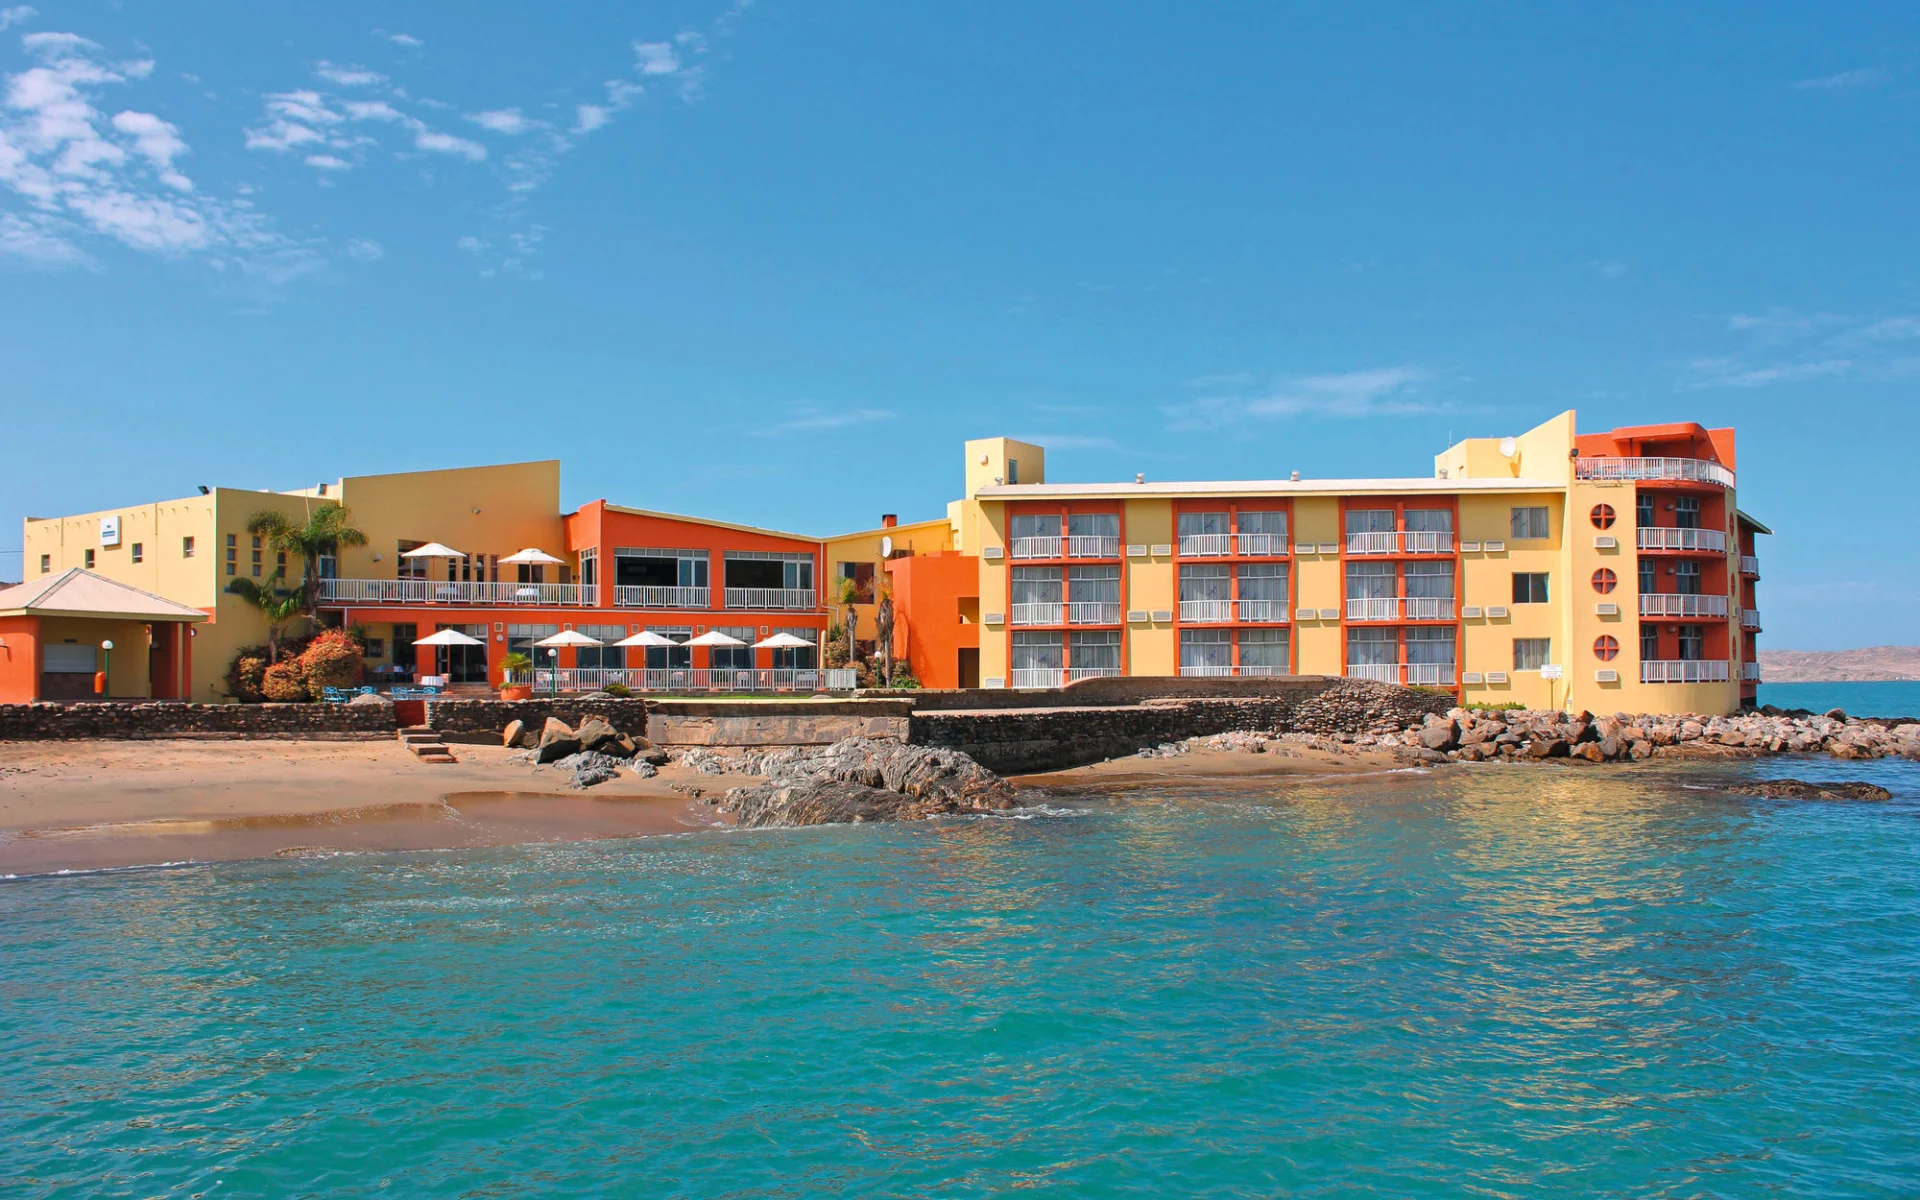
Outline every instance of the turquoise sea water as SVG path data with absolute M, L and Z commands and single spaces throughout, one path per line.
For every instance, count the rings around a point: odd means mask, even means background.
M 1897 792 L 1891 804 L 1792 803 L 1728 797 L 1698 768 L 1490 767 L 1234 790 L 1073 798 L 1031 818 L 737 833 L 439 854 L 371 855 L 22 880 L 0 885 L 0 1192 L 8 1196 L 1114 1196 L 1849 1197 L 1913 1195 L 1920 1173 L 1920 768 L 1807 759 L 1732 768 L 1757 773 L 1880 779 Z
M 1805 708 L 1818 713 L 1840 707 L 1850 715 L 1887 717 L 1920 716 L 1920 681 L 1894 681 L 1890 682 L 1805 683 L 1761 684 L 1758 693 L 1759 702 L 1785 708 Z

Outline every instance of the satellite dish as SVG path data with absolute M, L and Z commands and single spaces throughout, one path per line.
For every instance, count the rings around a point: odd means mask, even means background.
M 880 548 L 883 559 L 892 557 L 894 547 L 893 540 L 890 536 L 883 536 L 880 544 Z
M 1512 457 L 1515 453 L 1517 446 L 1516 440 L 1510 436 L 1502 439 L 1499 445 L 1500 452 L 1503 456 Z

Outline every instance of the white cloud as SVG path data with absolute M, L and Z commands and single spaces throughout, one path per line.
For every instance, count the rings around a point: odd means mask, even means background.
M 1420 386 L 1433 377 L 1426 369 L 1404 366 L 1295 378 L 1262 393 L 1206 396 L 1161 407 L 1169 429 L 1181 430 L 1215 429 L 1252 420 L 1267 421 L 1304 417 L 1355 419 L 1442 411 L 1445 406 L 1420 394 Z
M 306 165 L 325 171 L 344 171 L 352 169 L 352 163 L 331 154 L 315 154 L 307 156 L 303 161 Z
M 540 123 L 524 116 L 518 107 L 467 114 L 466 119 L 492 132 L 512 136 L 521 134 L 538 127 Z
M 475 162 L 482 161 L 487 157 L 487 149 L 478 143 L 449 134 L 420 127 L 415 129 L 414 144 L 419 148 L 430 152 L 457 155 Z
M 46 224 L 28 217 L 0 213 L 0 256 L 42 268 L 86 267 L 97 268 L 98 264 L 93 258 Z
M 581 104 L 576 106 L 576 122 L 574 128 L 575 134 L 584 135 L 604 126 L 611 120 L 611 112 L 606 106 L 592 104 Z
M 377 261 L 384 256 L 384 248 L 379 242 L 369 239 L 349 239 L 344 246 L 348 256 L 358 261 L 365 262 Z
M 480 144 L 436 129 L 385 100 L 342 101 L 309 88 L 291 92 L 271 94 L 266 99 L 266 124 L 247 131 L 246 144 L 249 149 L 281 152 L 297 149 L 309 151 L 304 161 L 318 169 L 335 171 L 352 167 L 352 157 L 375 141 L 344 127 L 353 123 L 374 122 L 394 124 L 411 134 L 413 147 L 430 153 L 455 155 L 477 162 L 487 159 L 487 150 Z
M 337 65 L 323 60 L 314 68 L 314 76 L 341 87 L 364 87 L 384 84 L 387 80 L 386 76 L 363 67 Z
M 636 41 L 633 45 L 637 70 L 644 76 L 672 75 L 681 69 L 681 63 L 673 44 L 668 42 L 646 42 Z
M 787 419 L 768 425 L 754 427 L 750 432 L 757 437 L 771 437 L 789 433 L 818 432 L 887 422 L 897 419 L 897 414 L 889 410 L 866 408 L 836 411 L 830 411 L 809 405 L 796 405 L 791 410 L 791 414 Z
M 376 30 L 376 35 L 394 44 L 409 48 L 417 48 L 424 45 L 422 39 L 402 32 L 390 33 L 383 33 Z
M 1696 360 L 1689 365 L 1695 378 L 1690 386 L 1697 389 L 1721 387 L 1747 388 L 1833 377 L 1849 373 L 1856 365 L 1851 359 L 1839 358 L 1766 366 L 1750 366 L 1732 358 L 1706 358 Z
M 123 111 L 112 118 L 115 129 L 134 138 L 136 151 L 148 159 L 158 171 L 158 178 L 162 183 L 179 191 L 193 191 L 193 185 L 188 178 L 173 168 L 173 159 L 189 150 L 176 127 L 149 113 Z
M 1801 314 L 1787 308 L 1774 308 L 1763 314 L 1732 314 L 1726 318 L 1726 328 L 1746 344 L 1737 352 L 1702 355 L 1688 362 L 1680 386 L 1691 390 L 1728 387 L 1745 388 L 1848 377 L 1877 381 L 1909 378 L 1920 371 L 1920 358 L 1914 358 L 1913 342 L 1920 339 L 1920 316 L 1900 315 L 1873 318 L 1833 313 Z
M 0 32 L 16 24 L 23 24 L 38 15 L 36 9 L 28 5 L 19 5 L 0 9 Z
M 1832 75 L 1801 80 L 1794 83 L 1793 87 L 1798 90 L 1838 90 L 1871 89 L 1885 86 L 1893 81 L 1890 72 L 1880 68 L 1861 68 L 1839 72 Z

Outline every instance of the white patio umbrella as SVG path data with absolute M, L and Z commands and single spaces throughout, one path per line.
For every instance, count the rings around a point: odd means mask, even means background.
M 748 644 L 743 641 L 717 630 L 710 631 L 692 639 L 683 644 L 687 646 L 714 647 L 741 647 Z
M 460 646 L 477 646 L 486 644 L 481 640 L 474 638 L 455 629 L 447 628 L 413 642 L 415 646 L 447 647 Z
M 537 548 L 526 548 L 499 560 L 502 564 L 525 565 L 565 565 L 565 560 L 547 553 Z
M 464 559 L 468 555 L 437 542 L 432 542 L 401 553 L 402 558 L 445 558 Z
M 678 646 L 682 644 L 651 630 L 644 630 L 612 644 L 619 647 L 642 647 L 649 648 Z
M 598 640 L 573 630 L 566 630 L 533 643 L 537 647 L 555 649 L 563 647 L 601 646 L 605 644 Z M 552 675 L 553 690 L 557 695 L 558 685 L 557 669 Z
M 754 649 L 786 649 L 815 648 L 815 643 L 782 631 L 754 644 Z

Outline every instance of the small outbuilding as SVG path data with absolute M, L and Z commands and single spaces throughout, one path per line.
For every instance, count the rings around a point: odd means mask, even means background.
M 208 613 L 75 567 L 34 581 L 0 589 L 0 703 L 25 703 L 35 701 L 183 699 L 191 695 L 191 655 L 188 648 L 195 624 L 208 620 Z

